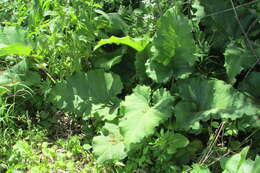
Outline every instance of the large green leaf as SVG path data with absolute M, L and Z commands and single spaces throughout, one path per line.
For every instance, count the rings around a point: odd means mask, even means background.
M 119 160 L 123 159 L 127 156 L 126 154 L 123 137 L 121 135 L 118 126 L 114 125 L 115 124 L 106 123 L 103 129 L 107 131 L 108 133 L 107 135 L 103 134 L 99 136 L 94 137 L 93 140 L 93 153 L 97 156 L 98 156 L 97 162 L 101 163 L 105 161 L 112 160 Z
M 148 38 L 144 37 L 146 38 L 132 38 L 128 36 L 120 38 L 119 37 L 111 36 L 110 38 L 106 39 L 101 39 L 95 47 L 94 50 L 98 49 L 99 48 L 104 45 L 109 44 L 121 44 L 129 46 L 133 48 L 138 51 L 140 51 L 144 49 L 149 42 L 148 43 Z
M 225 56 L 225 65 L 229 79 L 230 83 L 234 83 L 236 80 L 235 78 L 241 71 L 250 67 L 255 63 L 257 58 L 249 51 L 248 52 L 248 48 L 243 48 L 238 46 L 234 43 L 230 43 L 227 47 L 224 54 Z
M 163 89 L 157 90 L 154 94 L 154 98 L 151 98 L 151 91 L 149 87 L 143 86 L 137 86 L 134 90 L 133 94 L 127 96 L 122 104 L 122 108 L 124 111 L 124 115 L 123 119 L 119 123 L 120 128 L 125 140 L 125 144 L 128 146 L 133 143 L 139 142 L 144 138 L 154 133 L 155 127 L 159 125 L 163 121 L 170 117 L 172 112 L 171 110 L 173 102 L 173 97 L 167 91 Z M 152 107 L 151 105 L 151 101 L 154 100 Z
M 153 53 L 152 59 L 156 61 L 165 65 L 169 64 L 173 60 L 177 57 L 181 58 L 185 62 L 189 65 L 193 65 L 197 58 L 194 56 L 195 50 L 195 44 L 192 35 L 192 29 L 188 19 L 178 10 L 172 8 L 168 10 L 161 18 L 158 24 L 159 28 L 155 36 L 151 50 Z
M 103 104 L 108 106 L 112 104 L 109 102 L 113 102 L 113 99 L 116 99 L 116 95 L 120 93 L 123 87 L 119 76 L 112 73 L 107 73 L 102 70 L 93 70 L 95 71 L 90 71 L 85 74 L 81 73 L 78 73 L 70 77 L 65 81 L 59 83 L 52 89 L 51 96 L 51 101 L 59 108 L 73 113 L 80 114 L 88 115 L 91 111 L 92 104 Z
M 226 84 L 222 81 L 216 79 L 212 80 L 206 80 L 202 78 L 191 78 L 189 79 L 181 80 L 176 83 L 175 87 L 176 91 L 180 96 L 182 100 L 175 106 L 175 114 L 177 123 L 177 127 L 180 129 L 187 130 L 191 128 L 198 129 L 200 120 L 207 121 L 210 117 L 215 118 L 229 118 L 233 120 L 242 117 L 245 115 L 251 116 L 254 119 L 256 119 L 260 112 L 260 110 L 254 103 L 250 98 L 236 90 L 230 85 Z
M 0 27 L 0 56 L 3 56 L 11 54 L 24 55 L 30 55 L 31 50 L 32 52 L 32 47 L 30 46 L 27 38 L 26 37 L 26 31 L 24 30 L 25 29 L 8 26 L 9 27 Z
M 165 83 L 169 81 L 173 77 L 177 78 L 181 78 L 185 76 L 193 71 L 193 66 L 196 60 L 195 52 L 196 48 L 192 35 L 191 31 L 192 29 L 187 18 L 183 16 L 183 14 L 174 9 L 169 9 L 161 19 L 159 27 L 159 30 L 154 39 L 152 46 L 150 50 L 151 58 L 145 65 L 147 75 L 153 80 L 158 83 Z

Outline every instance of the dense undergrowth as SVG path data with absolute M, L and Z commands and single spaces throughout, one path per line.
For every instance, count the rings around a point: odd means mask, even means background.
M 259 64 L 260 52 L 260 1 L 232 0 L 147 0 L 138 1 L 124 0 L 3 0 L 0 3 L 0 172 L 116 172 L 121 173 L 140 172 L 177 173 L 181 172 L 202 173 L 216 172 L 231 173 L 260 173 L 260 168 L 260 105 L 260 68 Z

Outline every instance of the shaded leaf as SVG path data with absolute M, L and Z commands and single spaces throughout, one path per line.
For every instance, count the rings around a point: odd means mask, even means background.
M 30 62 L 27 58 L 24 59 L 9 69 L 6 70 L 0 73 L 0 86 L 11 87 L 22 83 L 28 86 L 40 84 L 40 77 L 38 73 L 30 71 Z
M 250 67 L 256 62 L 256 57 L 247 50 L 249 49 L 243 48 L 238 46 L 233 43 L 230 43 L 227 47 L 224 54 L 225 56 L 225 65 L 224 65 L 227 71 L 227 74 L 229 78 L 230 83 L 234 83 L 236 80 L 235 78 L 241 71 Z
M 240 37 L 242 34 L 242 32 L 236 20 L 235 15 L 233 10 L 226 11 L 224 10 L 231 9 L 232 9 L 232 5 L 230 1 L 222 0 L 217 1 L 213 0 L 200 0 L 201 5 L 204 6 L 205 13 L 213 20 L 213 23 L 210 23 L 209 29 L 211 27 L 216 29 L 217 26 L 218 33 L 223 33 L 223 39 L 224 39 L 230 36 L 233 37 Z M 250 21 L 254 20 L 257 16 L 248 9 L 245 7 L 241 7 L 236 9 L 236 11 L 238 15 L 243 28 L 248 28 L 249 24 L 250 26 Z M 217 13 L 220 12 L 218 15 L 210 15 L 211 14 Z M 215 38 L 219 37 L 219 35 L 218 34 Z
M 210 117 L 215 118 L 229 118 L 233 120 L 240 118 L 246 115 L 250 116 L 252 119 L 256 119 L 258 114 L 260 110 L 254 103 L 250 98 L 236 90 L 230 85 L 226 84 L 222 81 L 216 79 L 212 80 L 207 80 L 200 78 L 191 78 L 189 79 L 181 80 L 177 82 L 175 86 L 175 90 L 180 96 L 182 100 L 175 107 L 175 112 L 177 127 L 180 129 L 187 130 L 191 128 L 196 129 L 200 128 L 199 120 L 207 121 Z
M 167 132 L 163 134 L 156 140 L 155 144 L 156 148 L 158 146 L 160 148 L 160 152 L 164 152 L 167 151 L 167 154 L 172 154 L 176 153 L 179 148 L 183 148 L 187 146 L 189 144 L 189 140 L 184 136 L 181 134 L 177 134 L 179 133 L 174 134 L 173 132 Z
M 134 64 L 135 62 L 136 77 L 143 83 L 147 82 L 148 80 L 149 79 L 147 74 L 146 73 L 146 69 L 145 65 L 147 60 L 151 57 L 151 51 L 150 53 L 151 44 L 150 44 L 148 45 L 147 45 L 145 49 L 141 51 L 136 53 L 135 60 Z
M 121 62 L 122 58 L 127 51 L 127 49 L 126 47 L 122 47 L 112 52 L 106 52 L 104 51 L 95 53 L 94 57 L 91 60 L 92 64 L 94 68 L 102 68 L 106 70 L 108 70 L 113 66 Z
M 87 115 L 91 112 L 91 108 L 92 104 L 109 104 L 113 99 L 117 97 L 115 96 L 120 93 L 123 87 L 119 76 L 112 73 L 106 73 L 102 70 L 93 70 L 95 71 L 90 71 L 85 74 L 81 73 L 77 73 L 66 80 L 59 83 L 52 89 L 51 96 L 52 96 L 51 101 L 59 108 L 74 113 Z
M 118 33 L 116 32 L 120 31 L 127 35 L 129 26 L 127 25 L 120 15 L 121 14 L 115 13 L 106 13 L 103 11 L 98 9 L 94 11 L 102 15 L 101 16 L 101 17 L 106 19 L 108 21 L 108 25 L 107 28 L 108 28 L 110 32 L 114 33 Z
M 171 66 L 172 64 L 166 66 L 159 63 L 155 61 L 149 60 L 145 63 L 146 71 L 147 75 L 154 81 L 158 83 L 167 83 L 173 75 L 174 71 L 173 67 Z
M 113 120 L 118 116 L 118 112 L 120 100 L 115 98 L 108 104 L 94 104 L 92 105 L 92 109 L 91 114 L 97 115 L 103 119 L 103 120 L 107 120 L 109 121 Z
M 251 72 L 245 80 L 239 85 L 239 89 L 248 93 L 254 97 L 258 100 L 260 100 L 260 89 L 259 91 L 260 85 L 260 72 Z

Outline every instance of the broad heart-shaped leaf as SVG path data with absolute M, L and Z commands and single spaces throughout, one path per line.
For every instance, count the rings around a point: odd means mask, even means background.
M 259 116 L 260 110 L 249 97 L 232 88 L 232 86 L 224 83 L 225 82 L 215 79 L 211 80 L 207 80 L 199 77 L 195 78 L 191 78 L 178 81 L 175 86 L 175 92 L 177 92 L 182 99 L 175 107 L 176 124 L 178 129 L 187 130 L 191 128 L 195 129 L 199 129 L 199 120 L 207 121 L 210 117 L 215 118 L 222 118 L 224 119 L 229 118 L 233 120 L 243 117 L 243 115 L 251 116 L 252 119 L 257 119 L 257 114 Z
M 131 143 L 136 143 L 140 142 L 143 138 L 148 136 L 154 133 L 155 127 L 159 125 L 163 121 L 170 117 L 172 112 L 173 98 L 167 90 L 163 89 L 158 90 L 154 92 L 155 97 L 151 99 L 151 88 L 144 86 L 137 86 L 134 90 L 133 94 L 126 96 L 125 100 L 122 104 L 122 108 L 124 113 L 124 117 L 119 122 L 120 129 L 124 137 L 126 146 L 129 147 Z M 150 105 L 150 102 L 154 99 L 153 106 Z
M 109 106 L 110 102 L 116 97 L 116 95 L 120 93 L 123 87 L 119 76 L 115 74 L 111 73 L 107 73 L 102 70 L 93 70 L 95 71 L 90 71 L 85 74 L 81 73 L 77 73 L 66 80 L 59 83 L 52 89 L 51 96 L 51 101 L 59 108 L 73 113 L 86 115 L 90 114 L 91 110 L 92 104 L 103 104 Z
M 229 81 L 230 83 L 234 83 L 236 80 L 235 78 L 241 71 L 250 67 L 256 62 L 257 58 L 249 51 L 248 52 L 248 48 L 243 48 L 236 45 L 232 41 L 227 47 L 224 54 L 225 56 L 225 65 L 227 72 L 228 78 L 229 76 Z M 260 55 L 260 48 L 258 51 Z
M 254 97 L 257 99 L 255 100 L 260 100 L 260 72 L 251 72 L 245 80 L 239 85 L 239 89 L 248 93 Z
M 191 66 L 196 61 L 196 57 L 194 56 L 195 50 L 195 44 L 192 35 L 192 29 L 188 19 L 180 12 L 176 9 L 172 8 L 172 9 L 167 10 L 165 14 L 160 19 L 158 24 L 159 28 L 155 36 L 151 50 L 153 54 L 152 60 L 154 60 L 165 65 L 167 65 L 171 62 L 177 57 Z
M 193 66 L 196 60 L 195 53 L 196 48 L 191 32 L 192 29 L 187 18 L 183 16 L 184 15 L 177 10 L 169 9 L 161 19 L 158 32 L 155 37 L 150 50 L 149 56 L 151 56 L 149 60 L 145 64 L 146 72 L 149 77 L 154 81 L 158 83 L 165 83 L 169 81 L 172 77 L 176 78 L 180 78 L 184 77 L 193 72 Z M 172 33 L 175 36 L 171 36 Z M 175 44 L 171 42 L 177 42 Z
M 24 30 L 25 29 L 8 26 L 9 27 L 0 27 L 0 56 L 3 56 L 11 54 L 24 55 L 30 55 L 31 50 L 32 52 L 32 47 L 30 46 L 27 38 L 26 37 L 26 31 Z
M 100 163 L 110 160 L 119 160 L 123 159 L 127 156 L 124 143 L 123 138 L 120 133 L 118 126 L 114 125 L 115 124 L 106 123 L 104 127 L 102 128 L 107 131 L 108 131 L 108 135 L 105 135 L 103 134 L 99 136 L 94 137 L 93 140 L 93 151 L 96 156 L 98 156 L 97 162 Z
M 104 45 L 109 44 L 121 44 L 129 46 L 133 48 L 138 51 L 140 51 L 144 49 L 149 42 L 147 37 L 141 38 L 132 38 L 128 36 L 120 38 L 119 37 L 111 36 L 110 38 L 106 39 L 101 39 L 95 47 L 94 50 L 98 49 L 99 48 Z

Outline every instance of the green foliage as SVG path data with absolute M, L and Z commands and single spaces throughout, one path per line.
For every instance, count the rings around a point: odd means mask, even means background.
M 179 129 L 188 130 L 191 128 L 199 130 L 200 126 L 199 121 L 206 121 L 210 118 L 219 118 L 226 119 L 228 118 L 234 120 L 243 116 L 248 115 L 254 119 L 259 113 L 259 109 L 250 98 L 236 90 L 229 85 L 219 80 L 207 80 L 200 78 L 191 78 L 178 81 L 175 86 L 177 91 L 182 99 L 175 107 L 176 124 Z
M 168 132 L 167 132 L 163 134 L 162 133 L 161 137 L 156 140 L 154 146 L 159 148 L 160 152 L 166 152 L 168 154 L 172 154 L 176 153 L 179 148 L 184 148 L 189 144 L 189 140 L 186 137 L 181 134 L 176 133 L 176 134 Z
M 145 38 L 131 38 L 128 36 L 122 38 L 114 37 L 116 36 L 112 36 L 108 39 L 103 39 L 98 42 L 98 44 L 94 47 L 94 51 L 95 50 L 104 45 L 109 44 L 122 44 L 127 45 L 137 50 L 137 51 L 141 51 L 145 48 L 148 43 L 148 40 Z
M 196 60 L 194 56 L 195 48 L 194 40 L 193 42 L 191 31 L 191 27 L 187 18 L 176 9 L 173 8 L 168 10 L 160 19 L 158 25 L 158 30 L 156 34 L 153 42 L 154 44 L 151 49 L 153 53 L 152 60 L 155 60 L 162 64 L 167 65 L 172 61 L 174 61 L 175 55 L 179 59 L 183 59 L 187 65 L 193 65 Z
M 107 136 L 103 135 L 99 136 L 93 138 L 93 153 L 100 157 L 98 157 L 97 162 L 103 162 L 109 160 L 119 160 L 124 159 L 127 155 L 125 149 L 124 143 L 123 142 L 123 138 L 120 133 L 119 129 L 116 125 L 107 123 L 104 127 L 104 130 L 108 131 L 108 135 Z
M 192 171 L 190 172 L 193 173 L 210 173 L 209 169 L 208 168 L 204 168 L 204 167 L 198 164 L 194 164 L 193 167 Z
M 237 75 L 241 73 L 241 71 L 249 68 L 255 63 L 257 58 L 252 54 L 253 53 L 247 50 L 249 49 L 239 47 L 234 43 L 230 43 L 227 47 L 224 54 L 225 56 L 225 65 L 229 79 L 230 82 L 233 83 L 236 81 L 235 78 Z
M 192 67 L 196 61 L 195 52 L 195 44 L 192 37 L 191 31 L 191 27 L 187 18 L 182 15 L 177 9 L 169 9 L 161 19 L 158 25 L 159 29 L 155 36 L 153 43 L 150 50 L 151 52 L 151 60 L 148 60 L 145 65 L 147 75 L 157 83 L 165 83 L 169 81 L 172 77 L 179 78 L 185 76 L 193 71 Z
M 247 172 L 254 173 L 258 172 L 260 170 L 259 163 L 259 156 L 256 157 L 255 161 L 253 161 L 250 159 L 246 159 L 247 154 L 249 149 L 249 147 L 245 147 L 240 153 L 236 154 L 229 158 L 222 159 L 221 163 L 221 167 L 224 169 L 223 173 L 243 173 Z
M 111 73 L 107 73 L 102 70 L 94 70 L 96 71 L 91 71 L 85 74 L 81 73 L 78 73 L 68 78 L 67 80 L 57 84 L 53 89 L 51 93 L 51 101 L 59 108 L 77 114 L 83 114 L 84 118 L 88 118 L 86 116 L 90 114 L 92 108 L 92 104 L 101 104 L 104 106 L 111 106 L 111 107 L 115 104 L 116 100 L 116 95 L 120 93 L 122 89 L 122 84 L 119 76 Z
M 260 98 L 260 91 L 258 89 L 260 86 L 260 73 L 258 72 L 253 72 L 240 84 L 239 89 L 248 93 L 254 97 L 255 97 L 256 100 L 259 100 Z
M 124 118 L 120 121 L 119 125 L 122 131 L 122 133 L 125 139 L 125 144 L 128 146 L 133 143 L 140 142 L 143 138 L 148 136 L 154 133 L 155 127 L 161 123 L 169 118 L 172 112 L 171 106 L 173 102 L 173 97 L 166 91 L 162 89 L 158 90 L 153 93 L 153 97 L 150 96 L 151 92 L 150 93 L 150 88 L 143 86 L 138 86 L 134 89 L 134 93 L 131 95 L 126 97 L 124 102 L 122 103 Z M 151 106 L 151 101 L 153 105 Z
M 26 32 L 24 29 L 20 28 L 13 27 L 9 26 L 11 27 L 0 27 L 0 56 L 3 56 L 11 54 L 22 55 L 29 56 L 32 50 L 32 47 L 29 43 L 26 36 Z
M 42 0 L 24 1 L 2 0 L 0 4 L 0 158 L 0 172 L 92 172 L 96 173 L 115 172 L 126 172 L 177 173 L 182 172 L 203 173 L 215 172 L 234 173 L 247 172 L 258 173 L 260 168 L 259 149 L 259 120 L 260 110 L 259 106 L 260 68 L 258 60 L 260 55 L 259 2 L 240 0 L 227 1 L 199 0 L 190 1 L 144 0 L 140 1 L 124 0 Z
M 91 60 L 90 60 L 94 68 L 101 68 L 107 70 L 111 69 L 113 66 L 121 62 L 122 60 L 122 59 L 127 52 L 127 47 L 122 47 L 112 52 L 101 51 L 97 52 Z

